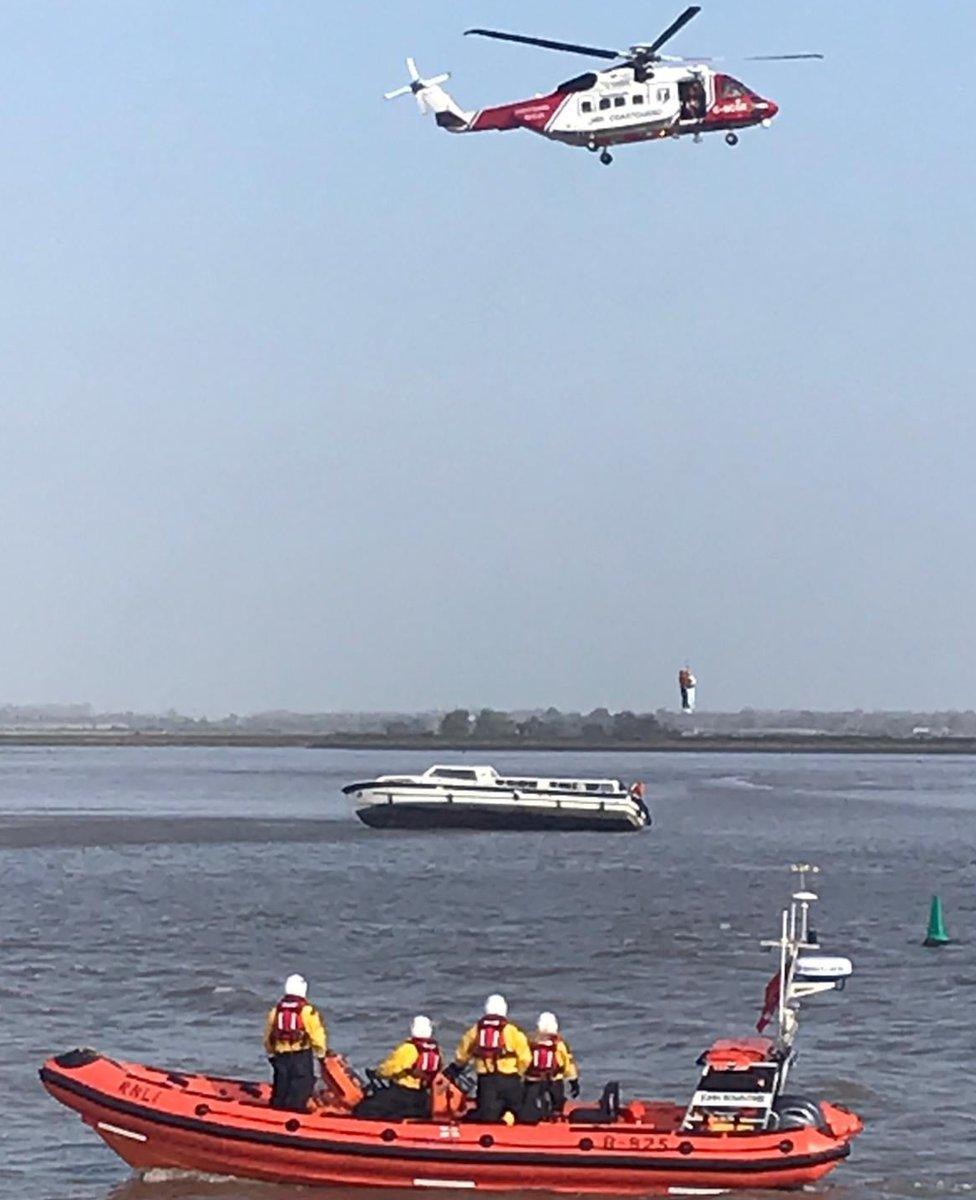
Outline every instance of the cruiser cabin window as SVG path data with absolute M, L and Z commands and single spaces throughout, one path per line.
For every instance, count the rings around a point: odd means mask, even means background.
M 472 769 L 436 768 L 430 772 L 431 777 L 457 780 L 472 781 L 477 780 L 477 773 Z

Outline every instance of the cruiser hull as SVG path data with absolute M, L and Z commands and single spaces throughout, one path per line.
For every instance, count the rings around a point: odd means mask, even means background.
M 481 807 L 471 804 L 401 802 L 381 802 L 356 809 L 357 815 L 366 826 L 379 829 L 434 829 L 526 831 L 634 832 L 641 828 L 629 817 L 618 813 L 604 812 L 581 813 L 554 812 L 528 808 Z

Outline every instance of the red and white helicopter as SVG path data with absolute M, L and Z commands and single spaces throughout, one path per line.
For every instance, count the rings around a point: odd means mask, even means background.
M 450 77 L 447 72 L 426 80 L 420 76 L 413 59 L 406 59 L 411 83 L 385 94 L 387 100 L 413 93 L 422 114 L 433 111 L 438 126 L 455 133 L 526 129 L 556 141 L 600 152 L 600 161 L 608 166 L 612 161 L 609 145 L 691 135 L 697 143 L 705 132 L 724 131 L 726 142 L 733 147 L 738 141 L 736 130 L 755 125 L 769 126 L 779 107 L 737 80 L 708 65 L 713 59 L 684 59 L 661 55 L 660 49 L 701 11 L 700 6 L 689 6 L 655 41 L 620 51 L 478 28 L 465 33 L 614 61 L 614 66 L 573 77 L 547 94 L 513 103 L 472 111 L 463 111 L 441 85 Z M 821 59 L 820 53 L 751 56 L 751 61 Z

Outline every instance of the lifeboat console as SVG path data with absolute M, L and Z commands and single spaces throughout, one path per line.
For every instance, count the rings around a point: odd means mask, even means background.
M 441 1188 L 622 1194 L 686 1194 L 708 1190 L 803 1187 L 823 1177 L 849 1154 L 851 1141 L 863 1129 L 860 1119 L 841 1105 L 787 1092 L 801 1000 L 840 987 L 852 971 L 849 959 L 822 956 L 807 923 L 809 904 L 817 898 L 802 885 L 782 915 L 780 937 L 766 944 L 779 950 L 779 968 L 767 987 L 762 1022 L 773 1026 L 773 1036 L 720 1039 L 701 1055 L 699 1082 L 687 1106 L 662 1101 L 620 1100 L 617 1085 L 607 1084 L 598 1102 L 570 1104 L 562 1116 L 531 1125 L 482 1124 L 463 1119 L 470 1100 L 444 1076 L 435 1081 L 430 1120 L 365 1120 L 351 1115 L 365 1084 L 338 1054 L 327 1057 L 323 1090 L 302 1114 L 271 1109 L 269 1085 L 120 1062 L 90 1050 L 75 1050 L 47 1060 L 39 1073 L 43 1085 L 55 1099 L 75 1111 L 119 1156 L 136 1169 L 165 1168 L 301 1185 Z

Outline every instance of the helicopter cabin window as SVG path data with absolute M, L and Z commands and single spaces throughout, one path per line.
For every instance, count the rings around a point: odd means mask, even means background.
M 585 100 L 580 102 L 580 108 L 583 113 L 591 113 L 593 110 L 593 106 L 592 102 L 588 100 Z
M 657 89 L 657 99 L 658 103 L 663 104 L 668 102 L 670 98 L 670 87 L 662 87 Z
M 609 97 L 605 97 L 600 99 L 599 103 L 599 107 L 601 111 L 611 108 L 611 101 Z
M 641 93 L 635 93 L 632 98 L 632 103 L 635 105 L 644 105 L 644 95 Z
M 626 96 L 620 95 L 614 97 L 614 107 L 622 107 L 626 105 Z

